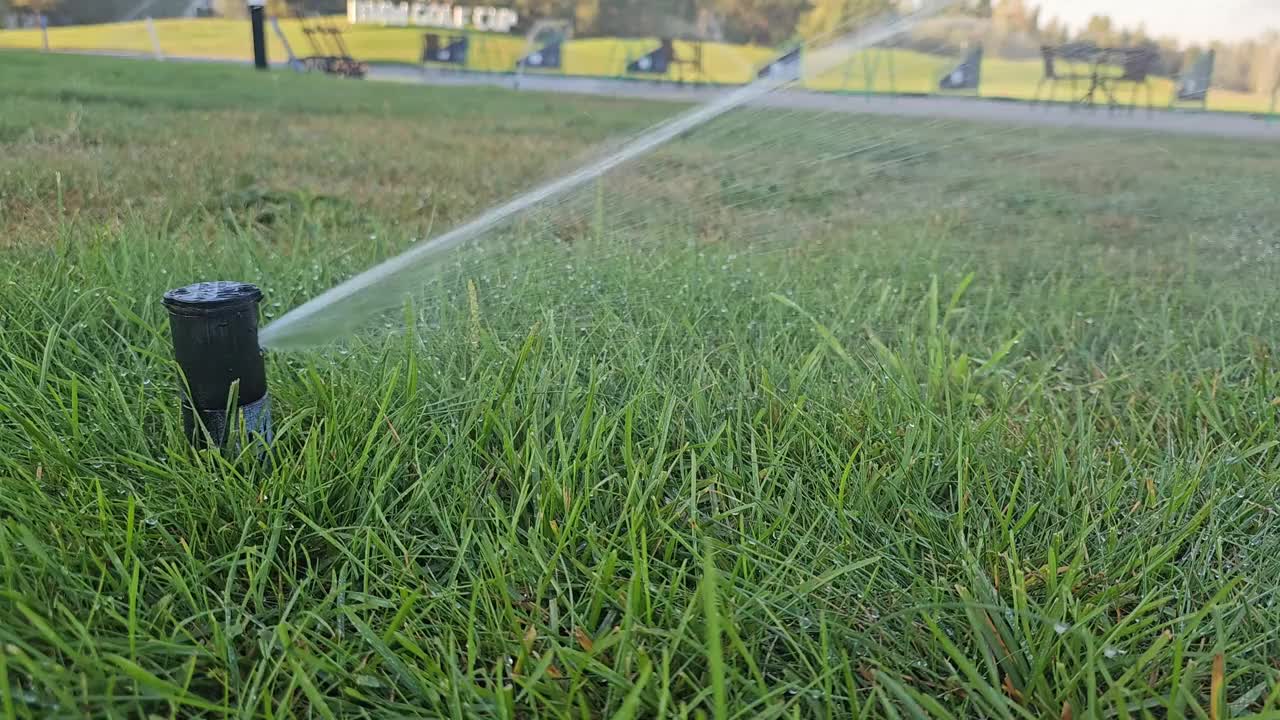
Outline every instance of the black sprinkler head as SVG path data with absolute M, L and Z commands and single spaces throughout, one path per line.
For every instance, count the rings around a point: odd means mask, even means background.
M 258 436 L 270 444 L 272 432 L 269 399 L 263 354 L 258 342 L 258 307 L 263 295 L 255 285 L 240 282 L 217 281 L 198 283 L 169 291 L 162 300 L 169 313 L 174 353 L 185 379 L 182 403 L 185 434 L 194 446 L 201 447 L 206 444 L 206 435 L 221 448 L 239 432 L 239 420 L 242 415 L 245 433 Z M 238 383 L 235 408 L 230 406 L 231 390 Z

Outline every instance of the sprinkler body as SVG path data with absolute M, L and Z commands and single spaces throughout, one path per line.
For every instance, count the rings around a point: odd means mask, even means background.
M 174 354 L 184 377 L 182 405 L 185 434 L 195 447 L 204 447 L 208 438 L 220 448 L 239 433 L 239 421 L 242 416 L 246 434 L 270 444 L 272 431 L 264 358 L 258 342 L 258 307 L 263 295 L 255 285 L 238 282 L 218 281 L 199 283 L 172 290 L 165 294 L 163 302 L 169 313 Z M 237 387 L 234 399 L 231 391 Z

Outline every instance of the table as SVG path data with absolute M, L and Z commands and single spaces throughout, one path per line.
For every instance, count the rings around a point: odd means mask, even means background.
M 1113 84 L 1124 79 L 1126 63 L 1133 57 L 1145 50 L 1138 48 L 1112 47 L 1102 47 L 1087 43 L 1073 43 L 1053 48 L 1053 52 L 1056 57 L 1069 63 L 1083 63 L 1089 65 L 1089 72 L 1085 79 L 1090 80 L 1087 92 L 1078 99 L 1077 103 L 1092 106 L 1096 104 L 1098 93 L 1103 92 L 1111 106 L 1118 104 L 1113 88 Z
M 1141 77 L 1129 77 L 1130 73 L 1135 71 L 1131 68 L 1131 62 L 1139 58 L 1146 51 L 1140 48 L 1098 48 L 1091 59 L 1091 82 L 1089 91 L 1081 101 L 1092 106 L 1097 92 L 1100 90 L 1104 92 L 1110 105 L 1115 106 L 1119 104 L 1114 92 L 1115 83 L 1127 80 L 1134 82 L 1145 82 L 1148 69 L 1144 67 L 1139 69 Z M 1119 73 L 1106 71 L 1119 69 Z

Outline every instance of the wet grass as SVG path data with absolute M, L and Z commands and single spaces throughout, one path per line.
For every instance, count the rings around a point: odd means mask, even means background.
M 1280 710 L 1280 573 L 1276 249 L 1280 213 L 1267 200 L 1277 147 L 1156 136 L 1071 154 L 1074 161 L 974 174 L 972 160 L 1002 153 L 1009 138 L 982 134 L 957 150 L 926 123 L 913 129 L 903 165 L 867 156 L 879 179 L 856 222 L 818 224 L 785 243 L 733 244 L 734 209 L 675 224 L 685 240 L 622 247 L 592 226 L 678 196 L 625 193 L 585 226 L 517 232 L 501 257 L 459 263 L 404 312 L 410 331 L 369 333 L 341 347 L 269 356 L 278 438 L 269 460 L 190 451 L 182 437 L 161 292 L 186 282 L 223 276 L 260 283 L 270 317 L 526 183 L 593 143 L 669 114 L 670 107 L 477 91 L 379 87 L 220 68 L 173 68 L 3 54 L 0 87 L 9 103 L 0 142 L 0 712 L 7 716 L 852 717 L 1274 717 Z M 731 205 L 746 191 L 753 213 L 779 190 L 734 176 L 705 188 Z M 779 200 L 774 228 L 834 205 L 804 194 Z M 824 134 L 787 143 L 784 153 L 821 151 Z M 864 119 L 884 137 L 903 133 L 900 121 Z M 62 90 L 94 87 L 95 102 Z

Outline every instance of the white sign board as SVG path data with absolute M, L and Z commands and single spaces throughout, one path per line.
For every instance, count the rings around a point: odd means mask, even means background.
M 380 0 L 348 0 L 348 21 L 353 24 L 376 24 L 394 26 L 415 26 L 445 28 L 457 30 L 472 29 L 480 31 L 508 32 L 519 22 L 518 14 L 510 8 L 482 6 L 463 6 L 437 2 Z

